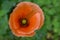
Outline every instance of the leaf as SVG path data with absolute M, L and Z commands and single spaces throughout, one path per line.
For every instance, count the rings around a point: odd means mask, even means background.
M 0 10 L 0 17 L 6 14 L 8 10 Z
M 8 29 L 8 20 L 6 15 L 0 19 L 0 35 L 1 35 L 5 34 L 7 29 Z
M 54 28 L 54 32 L 59 33 L 60 33 L 60 23 L 58 21 L 58 17 L 56 15 L 53 21 Z
M 15 3 L 8 1 L 4 1 L 1 5 L 0 16 L 0 17 L 8 13 L 9 12 L 11 7 L 15 6 Z

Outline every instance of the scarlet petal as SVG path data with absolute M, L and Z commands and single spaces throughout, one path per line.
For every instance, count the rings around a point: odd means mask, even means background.
M 12 32 L 15 36 L 20 37 L 20 36 L 23 37 L 31 37 L 35 35 L 35 32 L 33 32 L 29 34 L 25 34 L 12 31 Z

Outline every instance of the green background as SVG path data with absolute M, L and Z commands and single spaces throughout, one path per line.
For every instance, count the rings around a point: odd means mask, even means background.
M 60 0 L 0 0 L 0 40 L 60 40 Z M 17 37 L 12 34 L 8 24 L 9 16 L 12 11 L 19 2 L 24 2 L 22 1 L 26 1 L 35 3 L 39 5 L 42 9 L 44 13 L 45 19 L 45 21 L 43 26 L 40 30 L 34 31 L 36 32 L 35 36 L 31 37 Z

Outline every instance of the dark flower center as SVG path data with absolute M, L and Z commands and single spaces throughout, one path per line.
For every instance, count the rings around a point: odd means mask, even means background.
M 20 18 L 20 25 L 23 26 L 28 26 L 28 24 L 29 24 L 27 19 L 26 18 L 22 18 L 21 20 Z

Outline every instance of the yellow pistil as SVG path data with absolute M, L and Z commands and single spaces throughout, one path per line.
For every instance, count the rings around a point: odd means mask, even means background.
M 23 23 L 25 25 L 27 22 L 26 18 L 25 20 L 24 18 L 22 21 L 22 25 Z

